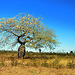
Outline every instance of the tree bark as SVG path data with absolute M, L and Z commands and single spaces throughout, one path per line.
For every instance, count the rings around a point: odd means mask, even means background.
M 25 42 L 21 42 L 20 39 L 21 36 L 22 38 L 22 34 L 20 37 L 19 35 L 17 40 L 19 44 L 20 43 L 21 44 L 19 48 L 18 49 L 18 58 L 23 58 L 24 60 L 25 52 Z
M 25 44 L 21 44 L 19 48 L 18 49 L 18 58 L 23 58 L 24 60 L 25 52 Z

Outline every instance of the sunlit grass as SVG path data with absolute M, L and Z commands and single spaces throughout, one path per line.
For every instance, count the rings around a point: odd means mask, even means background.
M 27 52 L 24 58 L 25 59 L 19 59 L 17 55 L 17 52 L 7 51 L 9 52 L 5 51 L 0 51 L 0 68 L 3 67 L 8 68 L 9 67 L 11 71 L 12 67 L 17 67 L 15 68 L 19 67 L 17 68 L 23 68 L 21 70 L 25 68 L 27 68 L 25 69 L 29 68 L 28 71 L 26 71 L 27 74 L 25 75 L 31 74 L 32 75 L 36 75 L 37 74 L 38 75 L 43 74 L 41 75 L 47 74 L 48 75 L 49 73 L 53 74 L 57 73 L 56 72 L 56 70 L 60 70 L 61 68 L 62 71 L 59 72 L 59 75 L 64 75 L 62 74 L 66 75 L 65 74 L 69 75 L 70 74 L 71 75 L 72 73 L 70 72 L 74 72 L 75 68 L 75 54 L 70 54 L 58 53 L 60 54 L 56 53 L 52 54 L 53 53 L 39 53 Z M 44 71 L 41 69 L 39 68 L 43 68 L 47 70 L 45 71 Z M 35 71 L 34 69 L 30 69 L 32 68 L 39 69 Z M 55 73 L 51 72 L 51 70 L 55 72 Z M 66 70 L 65 72 L 64 69 L 66 69 Z M 67 70 L 70 70 L 69 72 Z M 71 70 L 69 69 L 73 69 Z
M 45 53 L 36 53 L 30 52 L 28 53 L 27 51 L 25 58 L 26 59 L 18 59 L 17 54 L 17 53 L 15 50 L 14 52 L 10 51 L 6 52 L 8 51 L 0 51 L 0 60 L 4 62 L 9 61 L 11 61 L 11 64 L 9 65 L 16 66 L 22 65 L 27 66 L 41 67 L 54 68 L 75 68 L 75 59 L 74 58 L 75 54 L 70 54 L 72 55 L 68 54 L 61 53 L 59 54 Z

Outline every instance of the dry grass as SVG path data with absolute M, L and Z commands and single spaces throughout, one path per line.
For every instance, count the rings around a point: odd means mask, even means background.
M 2 67 L 0 70 L 0 75 L 75 75 L 75 70 L 67 69 L 58 69 L 60 70 L 51 68 L 41 67 L 36 67 L 28 66 L 20 67 L 22 66 L 18 67 L 19 66 L 15 67 L 14 66 L 12 67 Z
M 74 55 L 70 55 L 64 54 L 66 55 L 61 54 L 57 55 L 59 54 L 49 54 L 41 53 L 43 54 L 35 53 L 26 53 L 25 59 L 18 59 L 17 56 L 17 52 L 1 52 L 0 50 L 0 75 L 11 75 L 9 74 L 14 75 L 75 75 L 75 57 L 74 59 L 75 55 L 73 54 Z

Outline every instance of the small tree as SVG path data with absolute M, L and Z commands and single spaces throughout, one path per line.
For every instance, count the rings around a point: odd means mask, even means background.
M 70 54 L 74 53 L 72 52 L 74 51 L 70 51 Z
M 15 17 L 13 18 L 4 18 L 4 17 L 0 19 L 0 37 L 1 35 L 0 40 L 1 38 L 0 42 L 1 44 L 5 43 L 9 45 L 12 44 L 12 46 L 15 46 L 18 42 L 20 45 L 18 49 L 18 57 L 22 58 L 23 57 L 24 59 L 26 49 L 25 48 L 26 46 L 32 48 L 36 48 L 38 45 L 39 43 L 41 46 L 48 47 L 52 48 L 57 45 L 56 37 L 52 29 L 49 29 L 45 26 L 43 24 L 40 20 L 40 18 L 33 18 L 33 16 L 29 14 L 24 15 L 26 14 L 20 14 Z
M 41 49 L 39 49 L 39 53 L 41 53 Z

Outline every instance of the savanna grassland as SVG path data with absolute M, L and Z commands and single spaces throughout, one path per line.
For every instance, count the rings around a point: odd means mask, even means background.
M 70 54 L 62 53 L 39 53 L 27 52 L 24 58 L 25 59 L 21 59 L 17 57 L 17 52 L 15 51 L 0 51 L 0 75 L 75 75 L 75 55 L 74 53 Z

